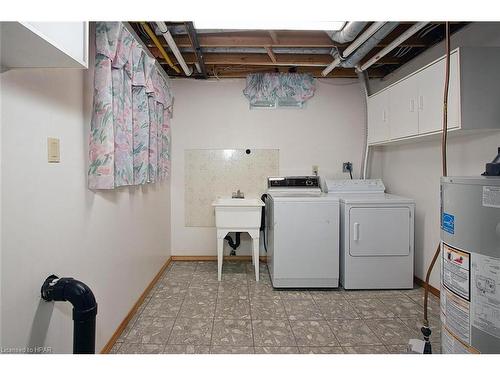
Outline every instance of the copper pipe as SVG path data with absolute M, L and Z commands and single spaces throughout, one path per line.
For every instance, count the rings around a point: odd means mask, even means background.
M 437 247 L 437 248 L 426 274 L 425 282 L 424 287 L 424 326 L 428 327 L 429 324 L 428 319 L 428 303 L 429 285 L 429 281 L 431 273 L 436 262 L 440 254 L 441 247 L 439 243 Z
M 446 55 L 445 78 L 445 83 L 443 99 L 443 116 L 442 139 L 441 145 L 442 153 L 442 175 L 447 177 L 447 138 L 448 98 L 449 88 L 450 66 L 450 45 L 449 22 L 445 22 L 445 29 L 446 33 L 445 40 Z M 427 272 L 424 287 L 424 326 L 428 327 L 428 303 L 429 283 L 430 275 L 436 262 L 441 250 L 441 247 L 439 243 Z
M 445 36 L 446 44 L 446 56 L 445 79 L 445 84 L 443 100 L 443 120 L 442 143 L 442 172 L 443 176 L 447 176 L 447 129 L 448 107 L 448 95 L 449 89 L 450 67 L 450 45 L 449 24 L 450 23 L 446 22 L 446 38 Z

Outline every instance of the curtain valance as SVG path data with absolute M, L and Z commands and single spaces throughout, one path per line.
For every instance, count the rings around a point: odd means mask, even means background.
M 312 97 L 315 91 L 315 82 L 313 76 L 309 74 L 293 73 L 256 73 L 247 75 L 246 88 L 242 91 L 252 105 L 259 102 L 274 102 L 278 100 L 288 101 L 293 100 L 299 103 L 303 103 Z
M 97 22 L 95 37 L 96 48 L 94 82 L 94 102 L 90 136 L 88 181 L 90 189 L 111 189 L 121 186 L 152 183 L 168 177 L 170 164 L 170 122 L 172 110 L 173 98 L 169 83 L 157 69 L 152 58 L 145 52 L 140 44 L 121 22 Z

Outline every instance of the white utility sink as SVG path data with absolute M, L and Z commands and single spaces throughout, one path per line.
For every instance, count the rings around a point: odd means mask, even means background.
M 264 202 L 256 198 L 219 198 L 211 205 L 215 207 L 216 225 L 217 228 L 236 228 L 241 229 L 245 228 L 254 229 L 260 227 L 262 206 L 264 206 Z
M 219 198 L 212 203 L 215 209 L 217 233 L 217 248 L 218 270 L 218 280 L 221 282 L 223 257 L 223 249 L 224 237 L 231 232 L 248 232 L 252 239 L 252 259 L 255 270 L 255 275 L 257 282 L 259 279 L 259 239 L 262 207 L 265 204 L 260 199 L 254 198 Z

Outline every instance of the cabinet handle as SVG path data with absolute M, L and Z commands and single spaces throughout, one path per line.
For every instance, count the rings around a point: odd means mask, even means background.
M 410 101 L 410 112 L 414 112 L 415 110 L 415 101 L 416 100 L 412 99 Z
M 358 241 L 359 239 L 359 228 L 360 224 L 356 222 L 353 226 L 353 237 L 354 241 Z
M 419 98 L 419 110 L 423 110 L 424 108 L 424 100 L 423 95 L 420 95 Z
M 386 110 L 383 110 L 382 117 L 383 122 L 386 122 L 387 120 L 387 115 Z

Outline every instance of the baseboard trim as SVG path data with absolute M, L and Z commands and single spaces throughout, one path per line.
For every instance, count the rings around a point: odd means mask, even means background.
M 173 256 L 171 257 L 172 261 L 217 261 L 217 256 Z M 244 255 L 246 256 L 241 255 L 243 256 L 224 256 L 224 260 L 245 261 L 251 261 L 252 257 Z M 267 262 L 267 256 L 260 256 L 260 261 L 265 262 Z
M 440 290 L 436 288 L 431 285 L 429 285 L 429 292 L 439 298 L 440 298 Z M 416 284 L 423 287 L 425 286 L 425 282 L 419 278 L 415 276 L 414 275 L 414 280 Z
M 102 354 L 108 354 L 118 339 L 145 299 L 148 294 L 158 281 L 165 270 L 172 261 L 172 257 L 169 257 L 167 260 L 153 279 L 148 285 L 138 299 L 131 309 L 120 324 L 112 336 L 100 352 Z

